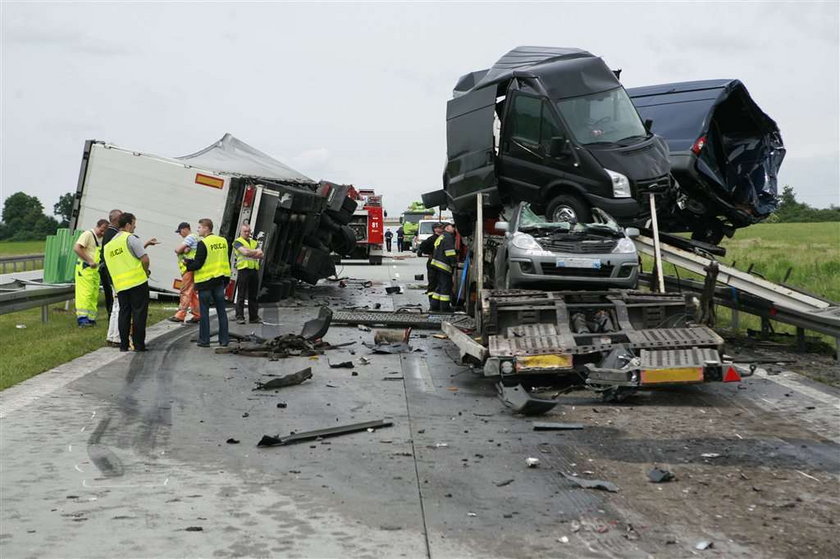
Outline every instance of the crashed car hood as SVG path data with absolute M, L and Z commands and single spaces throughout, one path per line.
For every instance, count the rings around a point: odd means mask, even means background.
M 673 160 L 690 156 L 692 147 L 699 138 L 706 137 L 705 146 L 694 160 L 695 172 L 703 183 L 700 188 L 712 189 L 714 196 L 758 216 L 768 215 L 778 206 L 777 177 L 785 152 L 778 126 L 752 99 L 744 85 L 738 80 L 707 80 L 633 88 L 627 90 L 642 118 L 653 120 L 652 131 L 661 136 L 668 142 Z M 680 177 L 681 182 L 688 177 Z

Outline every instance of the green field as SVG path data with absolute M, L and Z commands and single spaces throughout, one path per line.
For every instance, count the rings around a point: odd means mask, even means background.
M 0 241 L 0 257 L 5 256 L 11 256 L 37 254 L 42 254 L 44 253 L 46 241 L 19 241 L 15 242 L 11 241 Z
M 108 323 L 104 307 L 104 297 L 102 295 L 99 308 L 100 318 L 95 327 L 78 328 L 72 301 L 66 312 L 63 304 L 49 306 L 49 321 L 42 324 L 40 307 L 0 316 L 0 390 L 4 389 L 45 371 L 104 346 Z M 173 314 L 171 308 L 178 304 L 151 302 L 149 312 L 148 324 L 151 325 Z

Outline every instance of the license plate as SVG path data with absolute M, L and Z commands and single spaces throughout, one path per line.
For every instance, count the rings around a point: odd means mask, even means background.
M 545 355 L 536 355 L 516 358 L 516 370 L 519 372 L 526 370 L 534 371 L 539 370 L 545 370 L 568 369 L 572 367 L 572 355 L 568 354 L 547 354 Z
M 685 367 L 681 368 L 660 369 L 648 370 L 646 369 L 641 371 L 641 384 L 644 385 L 666 383 L 689 383 L 702 382 L 704 379 L 702 367 Z
M 570 268 L 576 268 L 599 269 L 601 268 L 601 259 L 581 258 L 566 258 L 558 257 L 556 260 L 556 267 L 561 268 L 565 267 Z

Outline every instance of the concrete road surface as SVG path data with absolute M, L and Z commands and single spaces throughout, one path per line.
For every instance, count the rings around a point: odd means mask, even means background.
M 837 532 L 840 402 L 837 392 L 792 373 L 757 375 L 741 383 L 642 393 L 622 404 L 606 404 L 583 390 L 559 396 L 562 404 L 540 421 L 582 422 L 582 431 L 534 432 L 531 419 L 514 415 L 497 400 L 494 384 L 458 362 L 455 346 L 420 329 L 412 334 L 410 354 L 374 355 L 364 345 L 373 335 L 352 326 L 333 326 L 324 338 L 332 344 L 355 343 L 314 357 L 262 358 L 217 353 L 194 345 L 195 327 L 164 324 L 153 327 L 149 353 L 121 354 L 106 348 L 0 394 L 0 554 L 4 557 L 663 557 L 829 557 L 839 549 Z M 414 274 L 425 273 L 424 260 L 409 258 L 374 266 L 348 263 L 340 269 L 346 288 L 333 281 L 299 289 L 296 298 L 262 310 L 264 326 L 231 324 L 234 331 L 270 337 L 298 332 L 303 322 L 317 315 L 318 305 L 392 308 L 426 301 Z M 280 435 L 377 419 L 392 421 L 392 427 L 280 447 L 257 448 L 262 435 Z M 311 366 L 314 378 L 302 384 L 273 391 L 254 391 L 256 383 Z M 611 481 L 619 487 L 618 493 L 579 488 L 561 474 Z M 652 484 L 645 475 L 655 465 L 672 471 L 676 481 Z M 384 285 L 403 285 L 403 295 L 385 295 Z M 528 468 L 526 458 L 539 458 L 539 467 Z M 353 368 L 329 367 L 350 360 Z M 364 278 L 376 281 L 372 288 L 363 287 Z

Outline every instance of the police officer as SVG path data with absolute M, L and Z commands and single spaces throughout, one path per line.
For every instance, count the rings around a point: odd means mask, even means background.
M 430 309 L 432 308 L 432 295 L 435 291 L 437 277 L 432 268 L 432 257 L 436 241 L 443 231 L 443 223 L 437 223 L 433 225 L 433 234 L 421 242 L 417 252 L 418 256 L 428 255 L 426 266 L 428 285 L 427 284 L 426 294 L 429 299 Z
M 210 324 L 209 311 L 211 304 L 216 308 L 219 325 L 218 339 L 221 346 L 226 347 L 229 343 L 229 331 L 225 297 L 225 288 L 229 281 L 231 273 L 227 240 L 222 237 L 213 234 L 213 221 L 207 218 L 198 220 L 198 234 L 202 238 L 196 250 L 195 259 L 184 259 L 187 270 L 194 271 L 195 286 L 198 291 L 200 308 L 199 332 L 198 347 L 209 347 L 210 335 Z
M 453 273 L 457 261 L 456 256 L 454 232 L 454 225 L 445 222 L 443 232 L 435 241 L 431 264 L 433 269 L 436 283 L 435 289 L 431 296 L 430 311 L 451 312 L 451 295 L 453 283 Z
M 245 324 L 244 307 L 246 297 L 248 301 L 249 323 L 262 323 L 258 313 L 259 272 L 260 260 L 263 256 L 263 252 L 258 247 L 258 242 L 251 237 L 252 233 L 250 225 L 246 223 L 241 226 L 241 236 L 234 240 L 233 246 L 236 259 L 237 279 L 236 318 L 237 324 Z
M 143 243 L 134 233 L 136 226 L 136 217 L 130 213 L 122 213 L 118 219 L 119 233 L 110 240 L 104 250 L 105 259 L 110 277 L 117 295 L 119 307 L 118 325 L 120 340 L 120 351 L 129 351 L 129 335 L 134 346 L 134 350 L 139 352 L 146 351 L 145 337 L 149 300 L 148 276 L 150 275 L 149 266 L 149 259 Z

